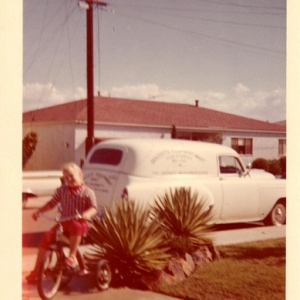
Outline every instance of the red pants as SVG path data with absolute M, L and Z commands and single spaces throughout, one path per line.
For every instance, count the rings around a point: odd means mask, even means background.
M 89 225 L 87 221 L 82 219 L 78 219 L 80 220 L 73 220 L 62 222 L 63 230 L 63 234 L 68 237 L 73 236 L 84 236 L 89 230 Z M 50 245 L 50 244 L 55 242 L 56 233 L 58 228 L 59 228 L 59 224 L 57 224 L 47 232 L 44 235 L 40 243 L 40 247 L 47 249 Z

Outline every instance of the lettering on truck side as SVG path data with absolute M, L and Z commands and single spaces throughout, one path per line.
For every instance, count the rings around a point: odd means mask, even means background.
M 103 173 L 99 172 L 90 171 L 85 173 L 85 181 L 87 181 L 90 188 L 96 191 L 105 193 L 109 193 L 109 190 L 115 185 L 117 180 L 117 176 L 108 176 Z

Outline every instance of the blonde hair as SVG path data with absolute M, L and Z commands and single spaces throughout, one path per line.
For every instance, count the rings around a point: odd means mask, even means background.
M 72 171 L 70 172 L 74 171 L 77 172 L 80 176 L 80 177 L 82 180 L 83 183 L 83 173 L 81 169 L 76 163 L 72 162 L 67 162 L 69 163 L 64 164 L 62 168 L 62 172 L 64 173 L 66 171 Z

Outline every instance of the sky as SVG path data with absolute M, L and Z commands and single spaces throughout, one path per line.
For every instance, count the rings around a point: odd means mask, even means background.
M 109 0 L 106 7 L 94 5 L 94 79 L 95 95 L 134 99 L 194 104 L 197 98 L 200 106 L 265 121 L 275 122 L 286 119 L 286 1 L 280 0 Z M 23 111 L 33 110 L 67 102 L 86 98 L 86 10 L 78 5 L 78 0 L 23 0 Z

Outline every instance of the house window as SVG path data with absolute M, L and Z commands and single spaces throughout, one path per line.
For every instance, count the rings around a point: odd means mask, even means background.
M 279 145 L 278 152 L 279 156 L 282 156 L 286 155 L 286 139 L 279 139 Z
M 240 154 L 251 155 L 253 154 L 253 143 L 252 139 L 248 138 L 232 138 L 231 141 L 231 146 L 236 152 Z
M 196 141 L 201 141 L 213 143 L 222 144 L 223 140 L 223 134 L 220 132 L 184 132 L 182 131 L 178 132 L 177 130 L 176 134 L 173 128 L 172 138 L 181 139 L 191 140 Z

